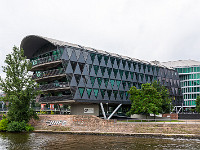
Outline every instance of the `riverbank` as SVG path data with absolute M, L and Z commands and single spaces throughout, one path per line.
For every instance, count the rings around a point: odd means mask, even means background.
M 194 134 L 170 134 L 154 133 L 132 133 L 116 132 L 105 132 L 89 131 L 60 131 L 44 130 L 36 130 L 32 132 L 35 133 L 40 133 L 57 134 L 67 134 L 84 135 L 90 135 L 107 136 L 124 136 L 139 137 L 143 137 L 152 138 L 150 137 L 159 138 L 157 137 L 166 138 L 176 138 L 193 139 L 200 139 L 200 135 Z
M 35 131 L 33 132 L 51 133 L 55 133 L 78 134 L 83 134 L 106 135 L 129 136 L 148 136 L 153 137 L 151 136 L 168 137 L 179 137 L 183 138 L 184 137 L 199 138 L 200 136 L 200 124 L 198 123 L 195 124 L 193 123 L 182 124 L 182 122 L 165 123 L 165 122 L 152 123 L 142 122 L 118 122 L 115 120 L 107 120 L 101 119 L 95 116 L 89 116 L 69 115 L 40 115 L 39 117 L 40 119 L 36 121 L 35 120 L 30 123 L 35 127 Z

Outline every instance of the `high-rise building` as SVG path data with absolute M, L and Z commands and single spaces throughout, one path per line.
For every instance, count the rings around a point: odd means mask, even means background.
M 158 64 L 148 62 L 104 51 L 56 40 L 39 36 L 32 35 L 24 38 L 21 43 L 21 48 L 23 48 L 25 56 L 32 61 L 33 80 L 34 78 L 40 85 L 40 89 L 45 93 L 38 99 L 41 104 L 49 103 L 47 104 L 67 104 L 71 105 L 71 114 L 88 114 L 99 115 L 100 108 L 104 114 L 103 103 L 117 109 L 121 106 L 121 108 L 130 107 L 130 102 L 128 92 L 129 88 L 133 86 L 140 88 L 143 83 L 150 83 L 155 80 L 161 82 L 161 84 L 167 87 L 173 100 L 173 105 L 181 105 L 183 100 L 180 85 L 179 77 L 177 71 Z
M 198 95 L 199 97 L 200 93 L 200 63 L 199 61 L 191 60 L 180 60 L 176 61 L 172 61 L 160 63 L 170 68 L 172 68 L 176 70 L 178 72 L 180 80 L 180 83 L 184 99 L 184 107 L 186 108 L 188 107 L 193 108 L 196 106 L 195 101 Z

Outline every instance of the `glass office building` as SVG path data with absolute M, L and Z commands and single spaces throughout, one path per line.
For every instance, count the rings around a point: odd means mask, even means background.
M 180 61 L 167 62 L 163 64 L 166 65 L 166 66 L 174 68 L 178 73 L 179 74 L 180 82 L 181 87 L 184 99 L 184 106 L 187 107 L 191 107 L 191 108 L 196 106 L 195 101 L 198 95 L 199 97 L 200 93 L 200 62 L 192 60 L 178 60 Z
M 140 89 L 143 83 L 150 83 L 155 80 L 161 82 L 161 84 L 167 87 L 173 100 L 173 105 L 181 105 L 183 100 L 180 85 L 179 77 L 177 71 L 167 68 L 167 67 L 144 61 L 104 51 L 78 45 L 38 36 L 33 35 L 25 37 L 22 41 L 21 45 L 27 58 L 31 60 L 32 64 L 33 78 L 40 84 L 40 88 L 43 92 L 39 100 L 40 103 L 69 103 L 75 106 L 86 104 L 95 104 L 99 106 L 100 103 L 115 106 L 122 104 L 125 106 L 130 106 L 129 96 L 127 92 L 131 86 L 135 86 Z

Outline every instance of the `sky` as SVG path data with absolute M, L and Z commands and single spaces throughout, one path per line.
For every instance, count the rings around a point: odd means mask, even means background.
M 90 47 L 139 59 L 149 61 L 155 60 L 162 61 L 185 60 L 189 59 L 200 60 L 200 0 L 0 0 L 0 66 L 5 65 L 4 61 L 7 54 L 11 53 L 13 46 L 15 45 L 19 47 L 22 39 L 28 35 L 38 35 Z M 0 76 L 5 77 L 5 75 L 0 67 Z

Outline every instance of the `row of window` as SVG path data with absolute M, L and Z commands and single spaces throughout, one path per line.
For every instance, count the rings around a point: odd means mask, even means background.
M 195 80 L 191 81 L 185 81 L 181 82 L 181 87 L 188 86 L 196 86 L 200 85 L 200 80 Z
M 200 79 L 200 73 L 198 73 L 194 74 L 182 75 L 180 75 L 180 80 L 185 80 L 196 79 Z
M 196 72 L 200 72 L 200 67 L 189 67 L 185 68 L 176 68 L 177 72 L 180 73 L 185 73 Z
M 199 97 L 200 94 L 184 94 L 184 100 L 187 99 L 196 99 L 198 95 Z
M 120 98 L 122 101 L 124 97 L 124 94 L 127 100 L 128 98 L 128 93 L 124 91 L 120 91 L 114 90 L 113 91 L 111 90 L 99 89 L 101 90 L 97 89 L 85 88 L 80 88 L 82 87 L 78 88 L 80 93 L 81 98 L 83 98 L 83 96 L 85 89 L 86 89 L 87 95 L 89 99 L 91 96 L 92 90 L 94 93 L 94 95 L 97 99 L 99 92 L 104 100 L 106 93 L 110 100 L 112 93 L 116 101 L 117 97 Z M 118 96 L 119 94 L 119 97 Z
M 182 88 L 182 93 L 195 92 L 200 92 L 200 87 L 189 87 L 185 88 Z
M 196 104 L 195 100 L 186 100 L 188 101 L 184 101 L 184 105 L 187 106 L 192 106 L 196 105 Z

